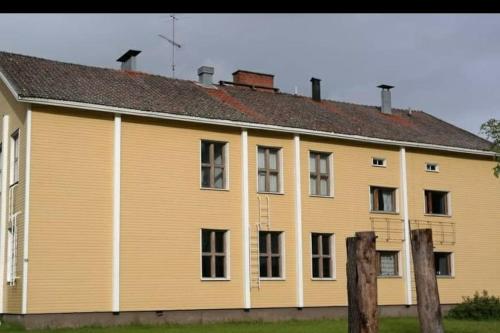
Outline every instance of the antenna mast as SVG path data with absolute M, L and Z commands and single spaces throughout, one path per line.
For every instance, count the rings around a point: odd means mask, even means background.
M 171 64 L 172 72 L 172 77 L 175 78 L 175 48 L 181 48 L 181 45 L 175 42 L 175 21 L 179 19 L 174 15 L 176 14 L 171 14 L 170 16 L 172 19 L 172 39 L 169 38 L 161 34 L 158 34 L 158 36 L 164 39 L 169 42 L 172 46 L 172 66 Z

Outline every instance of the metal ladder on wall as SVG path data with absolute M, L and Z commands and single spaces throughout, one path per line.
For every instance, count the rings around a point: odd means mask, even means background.
M 258 222 L 249 226 L 250 238 L 250 264 L 251 284 L 251 288 L 256 288 L 260 290 L 260 265 L 259 242 L 259 234 L 261 230 L 270 230 L 271 224 L 270 203 L 270 199 L 268 195 L 263 196 L 258 196 L 258 210 L 259 208 Z

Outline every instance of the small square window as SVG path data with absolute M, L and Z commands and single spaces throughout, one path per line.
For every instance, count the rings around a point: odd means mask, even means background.
M 439 172 L 439 165 L 435 163 L 426 163 L 426 171 L 431 172 Z
M 452 274 L 452 266 L 451 253 L 447 252 L 435 252 L 434 255 L 435 267 L 436 275 L 439 276 L 451 276 Z
M 399 262 L 398 264 L 398 251 L 377 251 L 377 255 L 378 259 L 377 261 L 378 271 L 378 276 L 398 276 L 399 272 L 398 271 Z
M 372 166 L 381 167 L 385 167 L 386 165 L 386 160 L 383 158 L 372 158 Z

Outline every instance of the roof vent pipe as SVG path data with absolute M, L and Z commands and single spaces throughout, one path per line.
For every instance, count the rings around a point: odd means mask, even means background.
M 387 114 L 392 114 L 391 101 L 391 94 L 390 89 L 394 88 L 394 86 L 392 86 L 383 84 L 378 86 L 378 88 L 381 88 L 381 109 L 382 113 Z
M 206 85 L 212 85 L 213 83 L 213 79 L 214 69 L 215 68 L 206 66 L 202 66 L 198 68 L 198 71 L 199 83 Z
M 142 52 L 138 50 L 134 50 L 130 49 L 124 54 L 119 58 L 116 60 L 121 63 L 121 70 L 134 71 L 136 70 L 136 56 Z
M 312 85 L 312 99 L 315 101 L 321 101 L 321 95 L 320 82 L 321 80 L 313 77 L 310 81 L 311 81 Z

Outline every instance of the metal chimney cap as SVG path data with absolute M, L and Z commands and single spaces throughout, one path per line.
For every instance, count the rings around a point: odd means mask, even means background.
M 125 62 L 129 60 L 131 58 L 136 56 L 142 52 L 139 50 L 133 50 L 131 49 L 129 50 L 119 58 L 116 60 L 119 62 Z
M 384 84 L 380 84 L 382 85 L 376 86 L 379 88 L 389 90 L 395 87 L 393 86 Z
M 321 81 L 321 79 L 312 77 L 310 80 L 312 82 L 317 82 Z
M 203 74 L 214 74 L 214 67 L 206 66 L 202 66 L 198 68 L 198 75 Z

